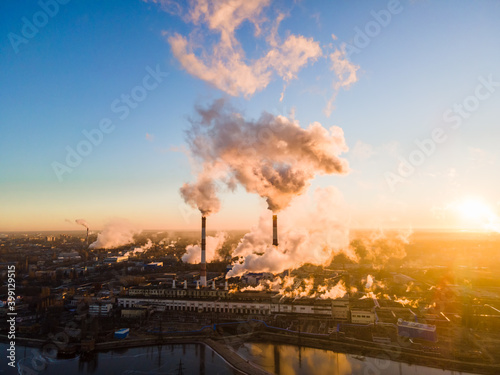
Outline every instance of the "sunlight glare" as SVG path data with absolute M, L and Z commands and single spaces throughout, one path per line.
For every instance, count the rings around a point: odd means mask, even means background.
M 457 207 L 459 212 L 463 218 L 473 220 L 482 220 L 488 218 L 492 213 L 491 209 L 484 203 L 482 201 L 474 199 L 470 199 L 462 202 Z

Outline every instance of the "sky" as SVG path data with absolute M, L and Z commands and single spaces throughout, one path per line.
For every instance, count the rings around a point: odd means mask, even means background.
M 305 130 L 312 123 L 341 128 L 348 150 L 339 155 L 349 163 L 349 173 L 318 173 L 302 195 L 313 194 L 315 189 L 335 186 L 342 195 L 351 228 L 407 228 L 490 229 L 498 231 L 499 197 L 500 81 L 500 3 L 496 1 L 336 1 L 202 0 L 184 1 L 158 0 L 138 1 L 19 0 L 0 3 L 0 231 L 45 230 L 77 230 L 74 220 L 84 218 L 94 230 L 117 218 L 127 219 L 144 229 L 198 229 L 200 213 L 185 203 L 178 190 L 184 183 L 195 181 L 201 164 L 190 152 L 186 134 L 197 114 L 196 108 L 206 108 L 221 98 L 247 121 L 257 121 L 265 111 L 274 116 L 286 116 Z M 210 228 L 248 229 L 267 208 L 265 199 L 240 187 L 220 190 L 221 209 L 210 218 Z

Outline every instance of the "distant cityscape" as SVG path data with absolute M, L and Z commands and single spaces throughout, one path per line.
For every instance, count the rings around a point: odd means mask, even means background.
M 164 233 L 144 233 L 136 238 L 136 243 L 111 250 L 99 249 L 89 250 L 87 244 L 97 238 L 73 232 L 53 234 L 3 234 L 0 240 L 2 278 L 6 280 L 8 266 L 16 266 L 16 340 L 55 350 L 58 356 L 87 355 L 110 346 L 136 346 L 138 342 L 151 343 L 194 337 L 200 340 L 226 341 L 230 338 L 235 345 L 254 340 L 270 340 L 290 344 L 315 345 L 377 357 L 382 353 L 392 353 L 397 347 L 399 359 L 412 361 L 418 356 L 425 365 L 489 373 L 500 361 L 498 350 L 500 319 L 500 282 L 489 267 L 459 267 L 469 278 L 463 283 L 458 273 L 451 275 L 451 267 L 425 265 L 425 259 L 410 265 L 409 259 L 418 257 L 408 245 L 405 259 L 393 259 L 382 268 L 376 264 L 365 261 L 355 263 L 340 254 L 326 267 L 307 265 L 275 275 L 271 273 L 247 273 L 240 277 L 225 278 L 231 267 L 230 258 L 222 258 L 207 265 L 207 285 L 203 287 L 200 277 L 200 264 L 191 264 L 181 261 L 187 245 L 198 234 L 186 232 L 171 233 L 167 240 Z M 412 245 L 415 250 L 431 237 L 437 240 L 447 234 L 422 233 Z M 1 315 L 8 316 L 8 292 L 5 283 L 1 291 Z M 321 294 L 323 285 L 337 286 L 335 294 Z M 46 337 L 58 337 L 66 332 L 63 345 Z M 137 252 L 138 245 L 152 241 L 145 251 Z M 238 241 L 238 233 L 231 233 L 232 242 Z M 6 319 L 1 319 L 2 330 L 7 329 Z M 486 243 L 500 239 L 491 237 L 482 240 Z M 475 235 L 470 234 L 468 240 L 477 243 Z M 447 239 L 453 244 L 455 233 Z M 246 324 L 243 337 L 240 327 Z

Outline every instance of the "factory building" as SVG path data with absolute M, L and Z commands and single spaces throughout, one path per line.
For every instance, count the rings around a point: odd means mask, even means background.
M 103 261 L 103 263 L 107 264 L 111 264 L 123 262 L 128 260 L 128 256 L 113 256 L 111 257 L 105 258 Z
M 338 320 L 345 320 L 345 321 L 349 320 L 349 301 L 346 297 L 341 299 L 337 299 L 332 301 L 332 315 L 333 319 Z
M 261 302 L 241 300 L 229 300 L 223 301 L 219 299 L 215 300 L 211 300 L 173 299 L 144 298 L 136 297 L 121 297 L 117 299 L 119 307 L 128 308 L 138 305 L 147 305 L 154 306 L 157 311 L 178 311 L 232 313 L 268 315 L 275 314 L 291 314 L 320 315 L 326 317 L 331 317 L 332 311 L 330 301 L 320 301 L 312 300 L 307 303 L 300 302 L 290 303 L 281 303 L 274 301 Z
M 434 325 L 423 324 L 418 322 L 406 321 L 399 319 L 397 323 L 398 331 L 398 335 L 404 337 L 415 339 L 420 339 L 433 342 L 436 342 L 437 340 L 436 326 Z
M 179 288 L 175 288 L 151 286 L 139 286 L 137 287 L 131 287 L 128 292 L 129 296 L 133 297 L 142 296 L 146 297 L 175 298 L 203 298 L 201 299 L 210 298 L 228 298 L 228 291 L 219 289 L 201 289 L 185 288 L 182 286 Z
M 102 317 L 110 315 L 113 307 L 111 303 L 103 304 L 95 303 L 97 304 L 93 304 L 89 305 L 89 315 L 92 316 L 102 316 Z
M 350 311 L 351 321 L 351 323 L 358 324 L 370 324 L 375 322 L 375 315 L 374 311 L 365 309 L 354 309 Z

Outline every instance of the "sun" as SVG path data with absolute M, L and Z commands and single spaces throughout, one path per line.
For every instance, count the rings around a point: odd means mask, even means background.
M 482 221 L 489 218 L 492 214 L 492 211 L 489 206 L 480 200 L 476 199 L 468 199 L 463 201 L 457 205 L 457 209 L 461 216 L 465 219 L 477 221 L 478 220 Z
M 460 216 L 462 220 L 462 225 L 467 227 L 468 229 L 483 230 L 500 233 L 500 218 L 493 208 L 482 200 L 475 198 L 465 199 L 460 202 L 455 203 L 453 206 L 458 216 Z

